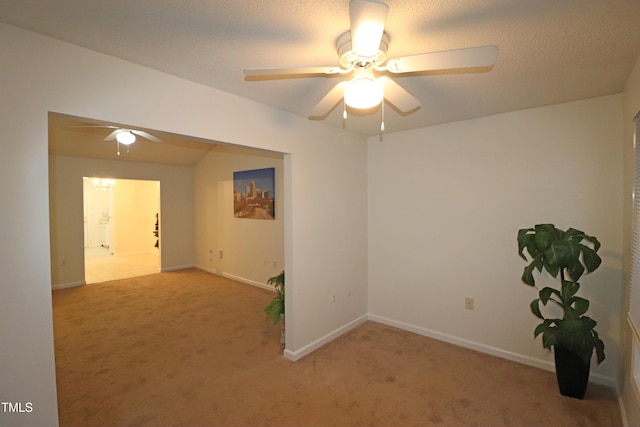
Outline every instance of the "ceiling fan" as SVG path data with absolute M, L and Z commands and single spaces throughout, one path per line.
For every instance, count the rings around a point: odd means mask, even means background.
M 126 128 L 110 125 L 85 125 L 81 126 L 71 126 L 78 128 L 102 128 L 115 129 L 103 139 L 106 141 L 112 141 L 115 139 L 117 143 L 117 155 L 120 156 L 120 150 L 119 148 L 120 144 L 127 146 L 127 152 L 129 152 L 129 146 L 136 141 L 136 135 L 156 143 L 162 143 L 161 139 L 144 131 Z
M 389 37 L 384 28 L 389 7 L 384 3 L 374 0 L 351 0 L 349 4 L 350 22 L 350 29 L 339 37 L 336 44 L 340 66 L 256 68 L 245 69 L 244 73 L 248 81 L 262 78 L 335 76 L 351 78 L 349 80 L 340 82 L 323 97 L 310 113 L 309 119 L 324 119 L 343 99 L 343 118 L 347 117 L 347 107 L 360 110 L 368 110 L 381 105 L 382 120 L 380 129 L 384 132 L 384 100 L 390 104 L 403 114 L 409 114 L 420 107 L 420 102 L 390 77 L 394 75 L 432 71 L 470 69 L 489 69 L 496 61 L 498 48 L 492 45 L 412 55 L 387 60 L 386 54 L 389 43 Z

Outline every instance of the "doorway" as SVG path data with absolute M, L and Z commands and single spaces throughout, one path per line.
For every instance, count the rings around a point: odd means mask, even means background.
M 83 177 L 84 256 L 85 272 L 85 284 L 96 283 L 156 273 L 160 272 L 160 181 L 118 179 L 99 177 Z

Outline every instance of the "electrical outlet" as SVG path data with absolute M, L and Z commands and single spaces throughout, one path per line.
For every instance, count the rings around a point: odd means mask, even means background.
M 474 308 L 474 302 L 473 298 L 466 297 L 465 300 L 465 309 L 469 310 L 473 310 Z

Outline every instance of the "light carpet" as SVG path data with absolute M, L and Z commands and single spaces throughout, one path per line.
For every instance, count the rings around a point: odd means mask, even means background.
M 584 401 L 559 396 L 555 374 L 368 321 L 295 363 L 283 358 L 279 328 L 266 319 L 263 309 L 274 293 L 200 271 L 191 269 L 54 291 L 53 298 L 56 361 L 60 426 L 108 426 L 542 426 L 622 426 L 616 395 L 606 387 L 590 384 Z

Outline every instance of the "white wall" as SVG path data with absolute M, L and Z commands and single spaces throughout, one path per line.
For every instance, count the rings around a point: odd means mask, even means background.
M 161 267 L 164 271 L 194 266 L 193 249 L 193 171 L 192 167 L 160 165 L 146 163 L 124 162 L 65 156 L 49 156 L 49 180 L 51 211 L 50 226 L 51 244 L 51 284 L 55 287 L 63 287 L 82 284 L 84 280 L 83 215 L 83 176 L 103 176 L 119 179 L 160 181 L 160 192 L 162 241 L 167 243 L 161 247 Z M 136 247 L 121 237 L 116 240 L 116 252 L 136 252 Z M 126 222 L 115 226 L 122 233 L 128 233 Z M 147 241 L 155 241 L 151 233 Z
M 33 402 L 34 411 L 29 414 L 0 414 L 2 424 L 9 426 L 57 425 L 57 415 L 52 327 L 47 133 L 47 114 L 54 112 L 137 126 L 287 153 L 284 160 L 285 262 L 287 269 L 287 349 L 294 357 L 323 337 L 366 313 L 366 142 L 365 138 L 197 84 L 2 24 L 0 28 L 0 56 L 12 61 L 0 61 L 0 93 L 8 102 L 0 103 L 0 219 L 11 226 L 0 229 L 0 269 L 2 276 L 0 307 L 0 395 L 3 401 Z M 341 295 L 335 303 L 330 302 L 331 290 L 342 292 L 349 287 L 353 290 L 348 298 Z M 193 244 L 186 243 L 180 250 L 192 257 Z M 165 232 L 162 240 L 180 239 Z M 78 223 L 82 229 L 82 210 L 80 206 Z M 327 194 L 319 202 L 317 194 Z
M 201 269 L 256 285 L 264 285 L 269 278 L 278 274 L 285 269 L 284 260 L 284 194 L 283 169 L 284 165 L 282 155 L 267 155 L 227 152 L 213 149 L 197 163 L 194 169 L 195 217 L 194 228 L 195 254 L 196 266 Z M 263 220 L 235 218 L 233 212 L 233 173 L 239 171 L 268 168 L 275 167 L 275 218 L 271 220 Z M 219 251 L 223 251 L 222 260 L 219 255 Z
M 575 227 L 598 237 L 602 244 L 603 266 L 581 280 L 584 295 L 591 300 L 590 315 L 599 322 L 598 331 L 605 341 L 607 361 L 592 370 L 592 379 L 613 384 L 617 368 L 622 287 L 621 261 L 622 255 L 622 175 L 622 97 L 618 95 L 516 112 L 388 135 L 379 143 L 373 137 L 369 143 L 369 311 L 383 321 L 398 323 L 422 333 L 552 370 L 552 358 L 532 336 L 537 320 L 530 312 L 529 303 L 538 296 L 536 291 L 520 281 L 525 262 L 517 255 L 516 231 L 541 223 L 554 223 L 561 228 Z M 464 309 L 464 297 L 475 298 L 475 310 Z
M 633 119 L 640 110 L 640 59 L 639 57 L 627 83 L 624 93 L 624 108 L 623 115 L 624 137 L 624 218 L 623 238 L 624 244 L 625 299 L 623 307 L 628 307 L 630 286 L 630 261 L 632 226 L 632 204 L 634 167 L 634 132 Z M 640 425 L 640 407 L 638 399 L 632 387 L 632 383 L 633 333 L 629 325 L 625 310 L 621 317 L 621 341 L 623 345 L 620 358 L 622 368 L 619 373 L 618 380 L 622 405 L 627 419 L 627 425 L 631 426 Z

